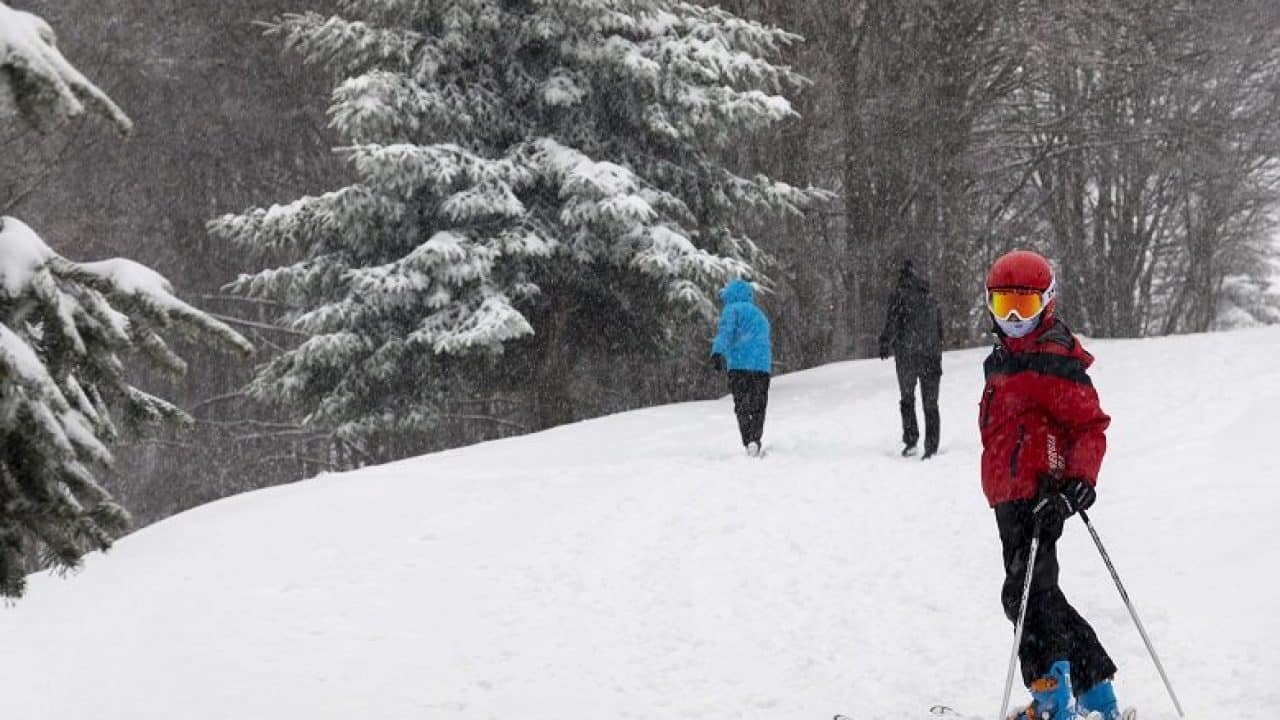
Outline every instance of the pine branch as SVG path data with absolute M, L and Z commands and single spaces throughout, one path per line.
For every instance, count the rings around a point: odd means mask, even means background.
M 208 313 L 209 316 L 230 324 L 252 328 L 258 330 L 275 332 L 297 337 L 301 337 L 305 338 L 312 337 L 307 333 L 298 331 L 291 328 L 248 320 L 215 313 Z

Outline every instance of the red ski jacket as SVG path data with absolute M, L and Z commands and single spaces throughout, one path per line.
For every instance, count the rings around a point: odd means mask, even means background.
M 986 384 L 978 412 L 982 442 L 982 485 L 991 507 L 1004 502 L 1035 498 L 1040 491 L 1041 478 L 1065 479 L 1080 478 L 1095 486 L 1106 447 L 1105 433 L 1111 418 L 1101 410 L 1098 396 L 1086 371 L 1094 360 L 1064 324 L 1050 316 L 1035 332 L 1024 338 L 1003 337 L 984 363 Z

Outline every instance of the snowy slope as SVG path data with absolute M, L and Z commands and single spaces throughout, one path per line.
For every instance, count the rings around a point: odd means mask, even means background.
M 728 399 L 643 410 L 528 436 L 248 494 L 205 506 L 134 534 L 70 580 L 37 576 L 21 604 L 0 610 L 0 670 L 5 717 L 122 719 L 719 718 L 827 718 L 839 710 L 861 720 L 921 718 L 937 700 L 994 716 L 1011 635 L 997 602 L 1001 571 L 995 525 L 978 489 L 976 417 L 982 350 L 948 354 L 943 388 L 944 454 L 929 463 L 897 458 L 896 391 L 891 364 L 874 361 L 834 365 L 776 379 L 766 436 L 772 454 L 762 462 L 739 456 Z M 1280 461 L 1273 445 L 1280 413 L 1280 328 L 1159 340 L 1094 343 L 1096 384 L 1115 419 L 1095 519 L 1193 719 L 1270 720 L 1280 700 L 1273 667 L 1280 636 L 1280 545 L 1273 525 L 1280 514 Z M 1145 720 L 1171 720 L 1176 716 L 1084 528 L 1074 523 L 1063 547 L 1063 585 L 1119 661 L 1122 702 L 1140 705 Z

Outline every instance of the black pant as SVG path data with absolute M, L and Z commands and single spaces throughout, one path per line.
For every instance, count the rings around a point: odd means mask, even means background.
M 742 440 L 744 446 L 752 442 L 759 443 L 762 437 L 768 398 L 770 375 L 766 372 L 733 370 L 728 373 L 730 386 L 734 400 L 734 407 Z
M 940 437 L 940 415 L 938 407 L 941 373 L 937 363 L 929 358 L 917 358 L 897 356 L 895 361 L 900 391 L 900 407 L 903 430 L 903 443 L 908 446 L 913 446 L 920 440 L 915 411 L 915 385 L 919 381 L 925 420 L 925 454 L 932 454 L 937 451 Z
M 1040 543 L 1034 567 L 1022 642 L 1019 652 L 1024 682 L 1028 687 L 1033 679 L 1047 675 L 1054 661 L 1066 659 L 1070 662 L 1073 690 L 1077 696 L 1116 674 L 1116 666 L 1101 645 L 1092 628 L 1068 602 L 1058 584 L 1059 568 L 1056 552 L 1056 542 L 1063 532 L 1063 520 L 1042 529 Z M 999 504 L 995 513 L 1003 550 L 1003 558 L 1006 575 L 1002 591 L 1002 601 L 1006 616 L 1016 624 L 1034 524 L 1032 515 L 1033 501 L 1021 500 Z

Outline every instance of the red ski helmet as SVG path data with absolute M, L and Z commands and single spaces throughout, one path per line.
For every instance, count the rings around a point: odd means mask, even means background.
M 993 290 L 1008 290 L 1039 294 L 1043 301 L 1041 317 L 1047 318 L 1052 316 L 1056 303 L 1056 278 L 1052 266 L 1043 256 L 1029 250 L 1014 250 L 998 258 L 992 266 L 987 276 L 986 287 L 989 301 Z
M 987 277 L 986 289 L 1018 289 L 1042 292 L 1046 291 L 1054 285 L 1054 273 L 1052 267 L 1044 257 L 1035 252 L 1024 250 L 1014 250 L 998 258 L 992 266 Z

